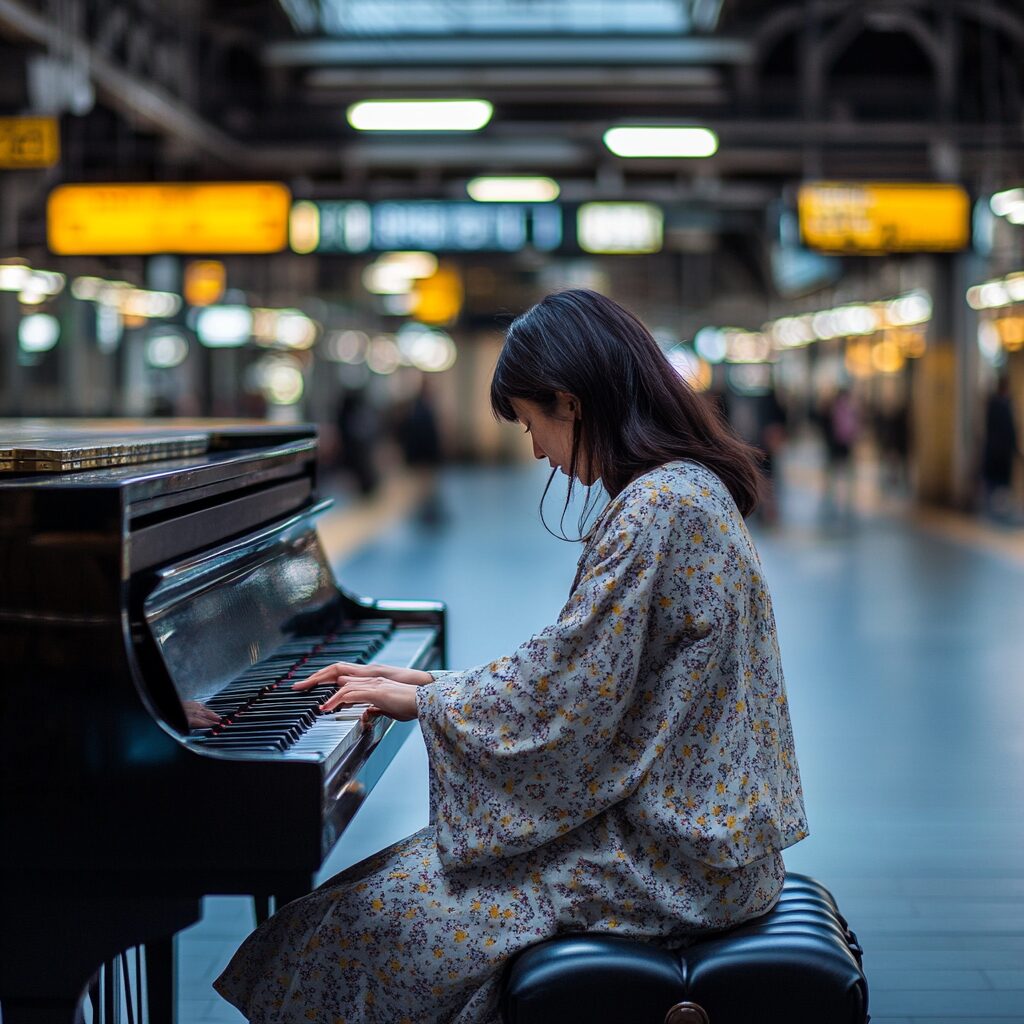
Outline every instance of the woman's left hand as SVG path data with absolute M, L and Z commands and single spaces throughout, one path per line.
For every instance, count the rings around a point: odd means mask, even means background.
M 383 715 L 399 721 L 409 721 L 418 717 L 416 699 L 417 687 L 380 677 L 339 676 L 335 681 L 339 688 L 321 707 L 321 712 L 331 712 L 344 705 L 359 704 L 369 704 L 370 708 L 363 715 L 364 722 Z

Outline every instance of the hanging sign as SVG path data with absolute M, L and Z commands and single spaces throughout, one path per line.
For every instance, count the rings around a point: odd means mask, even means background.
M 969 242 L 970 200 L 965 190 L 956 184 L 868 183 L 819 182 L 802 185 L 797 196 L 801 239 L 809 248 L 832 253 L 883 254 L 887 253 L 955 251 L 965 248 Z
M 278 182 L 79 184 L 61 185 L 50 194 L 47 206 L 48 243 L 52 252 L 62 255 L 85 255 L 274 253 L 286 247 L 291 196 L 287 186 Z
M 0 117 L 0 169 L 13 169 L 47 168 L 56 164 L 60 157 L 60 142 L 58 120 L 53 117 Z

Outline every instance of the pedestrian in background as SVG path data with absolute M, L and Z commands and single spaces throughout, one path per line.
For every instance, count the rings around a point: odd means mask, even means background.
M 981 465 L 985 512 L 993 518 L 999 520 L 1010 520 L 1013 515 L 1013 495 L 1012 491 L 1014 462 L 1021 454 L 1009 384 L 1008 375 L 1001 375 L 986 404 L 984 436 Z
M 842 385 L 824 406 L 820 418 L 826 454 L 826 474 L 825 509 L 827 514 L 834 514 L 846 519 L 852 514 L 854 493 L 853 451 L 860 432 L 860 416 L 854 399 L 848 387 Z

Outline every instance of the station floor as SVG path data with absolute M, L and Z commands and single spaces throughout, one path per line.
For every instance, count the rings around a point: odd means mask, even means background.
M 774 599 L 812 836 L 786 853 L 788 868 L 813 875 L 830 887 L 865 947 L 873 1024 L 963 1024 L 974 1020 L 1024 1024 L 1024 577 L 1024 534 L 951 515 L 916 513 L 889 490 L 858 489 L 846 512 L 829 507 L 817 478 L 796 463 L 787 474 L 780 526 L 753 526 Z M 323 531 L 342 584 L 361 593 L 381 597 L 438 597 L 449 604 L 451 666 L 473 665 L 507 651 L 555 617 L 572 578 L 578 548 L 547 535 L 536 513 L 545 478 L 540 466 L 445 471 L 440 482 L 445 521 L 428 527 L 407 514 L 416 492 L 398 489 L 375 512 L 339 514 Z M 199 1024 L 242 1020 L 209 986 L 252 925 L 251 903 L 241 898 L 206 899 L 203 920 L 179 937 L 179 1021 Z M 426 823 L 426 757 L 417 734 L 407 742 L 323 869 L 323 879 Z M 551 519 L 557 521 L 557 484 L 550 497 Z

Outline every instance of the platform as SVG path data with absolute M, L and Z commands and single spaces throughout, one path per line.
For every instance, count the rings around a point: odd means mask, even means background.
M 1024 703 L 1020 698 L 1024 637 L 1020 612 L 1024 570 L 1020 535 L 953 515 L 916 514 L 898 499 L 879 500 L 864 488 L 846 517 L 824 515 L 814 476 L 796 471 L 784 496 L 781 527 L 754 527 L 774 598 L 812 836 L 787 854 L 787 867 L 826 880 L 864 943 L 874 1024 L 955 1024 L 984 1020 L 1024 1024 Z M 441 482 L 446 521 L 431 529 L 409 518 L 416 494 L 400 489 L 389 500 L 393 512 L 378 535 L 360 534 L 360 546 L 336 567 L 345 584 L 375 596 L 442 597 L 450 606 L 452 666 L 476 664 L 510 649 L 557 614 L 572 577 L 577 548 L 549 537 L 537 519 L 537 503 L 545 478 L 539 467 L 446 471 Z M 242 1019 L 208 987 L 252 924 L 251 911 L 242 899 L 209 899 L 204 920 L 180 938 L 182 1020 L 199 1024 Z M 409 741 L 335 852 L 323 878 L 426 822 L 426 758 L 416 739 Z M 344 550 L 346 526 L 338 520 L 326 530 Z M 558 519 L 553 493 L 549 520 Z

